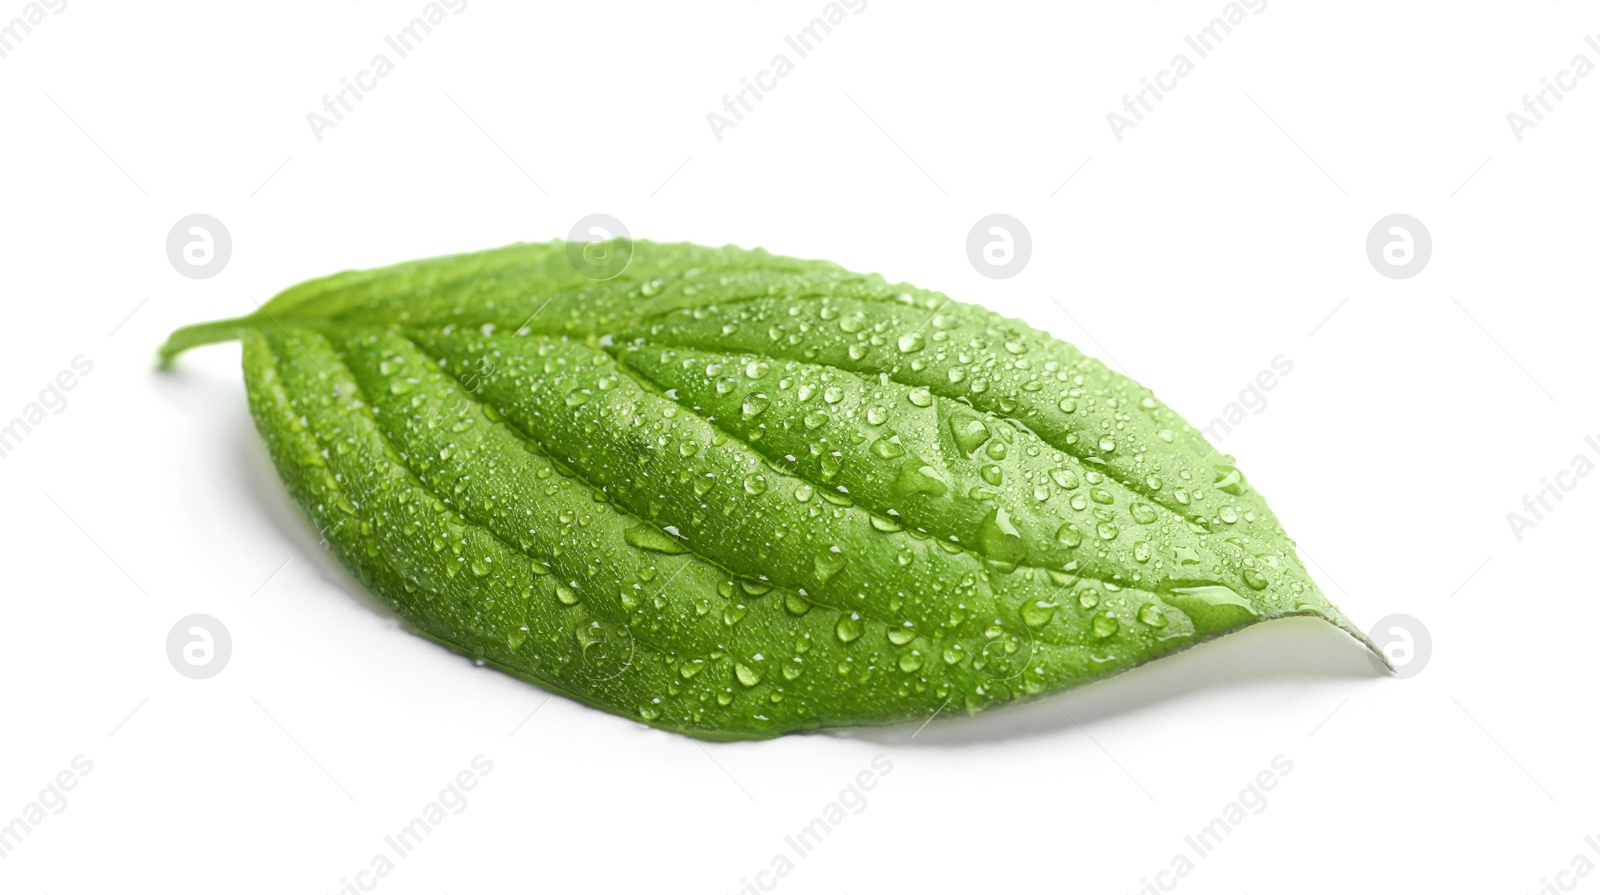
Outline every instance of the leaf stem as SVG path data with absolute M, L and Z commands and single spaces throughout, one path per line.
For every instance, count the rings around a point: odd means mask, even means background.
M 186 326 L 172 333 L 158 351 L 160 368 L 169 368 L 177 355 L 195 347 L 232 341 L 240 338 L 244 332 L 259 324 L 259 319 L 252 315 L 220 320 Z

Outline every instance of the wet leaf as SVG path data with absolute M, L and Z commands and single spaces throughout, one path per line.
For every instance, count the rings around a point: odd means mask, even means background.
M 289 288 L 249 317 L 180 329 L 162 350 L 164 361 L 195 345 L 240 338 L 251 410 L 283 481 L 342 562 L 421 634 L 602 709 L 699 737 L 761 737 L 810 728 L 923 719 L 939 710 L 972 712 L 1098 679 L 1267 619 L 1319 616 L 1366 640 L 1318 591 L 1273 513 L 1235 465 L 1147 390 L 1048 334 L 940 294 L 766 252 L 633 242 L 632 263 L 618 276 L 597 282 L 572 265 L 564 243 L 525 245 L 336 275 Z

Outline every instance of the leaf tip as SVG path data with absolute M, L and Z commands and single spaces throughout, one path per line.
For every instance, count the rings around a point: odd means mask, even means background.
M 1336 611 L 1328 618 L 1331 622 L 1347 633 L 1359 643 L 1369 650 L 1376 662 L 1389 677 L 1397 674 L 1397 669 L 1392 660 L 1383 650 L 1378 647 L 1368 634 L 1357 627 L 1348 619 Z

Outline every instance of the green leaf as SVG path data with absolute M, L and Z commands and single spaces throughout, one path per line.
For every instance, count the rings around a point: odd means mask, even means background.
M 178 330 L 161 350 L 164 361 L 195 345 L 241 338 L 250 408 L 284 483 L 341 560 L 420 634 L 597 707 L 702 738 L 761 737 L 810 728 L 924 719 L 943 708 L 971 712 L 1099 679 L 1267 619 L 1316 615 L 1367 641 L 1318 591 L 1272 512 L 1236 467 L 1149 391 L 1042 331 L 929 291 L 761 251 L 635 242 L 627 271 L 605 282 L 586 279 L 559 242 L 439 258 L 314 280 L 284 291 L 251 316 Z

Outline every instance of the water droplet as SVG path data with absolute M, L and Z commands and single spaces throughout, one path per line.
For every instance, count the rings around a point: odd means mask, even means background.
M 903 456 L 905 452 L 902 446 L 894 440 L 896 437 L 894 433 L 890 432 L 874 441 L 870 449 L 878 457 L 882 459 L 892 459 Z
M 1032 628 L 1038 628 L 1047 624 L 1054 616 L 1060 605 L 1046 600 L 1030 600 L 1023 603 L 1020 610 L 1020 614 L 1025 624 Z
M 849 643 L 859 638 L 863 632 L 863 625 L 859 615 L 855 613 L 847 615 L 842 615 L 835 626 L 835 634 L 842 643 Z
M 763 673 L 760 670 L 752 668 L 741 663 L 735 663 L 735 675 L 740 684 L 746 687 L 752 687 L 760 683 L 763 677 Z
M 898 663 L 899 668 L 904 672 L 910 673 L 916 671 L 922 667 L 924 660 L 923 654 L 919 650 L 913 649 L 901 654 Z
M 919 386 L 911 389 L 908 396 L 909 401 L 915 406 L 920 407 L 927 407 L 932 405 L 933 401 L 933 397 L 931 392 L 928 388 Z
M 1130 513 L 1136 522 L 1142 524 L 1152 524 L 1157 518 L 1157 512 L 1151 505 L 1144 503 L 1135 503 L 1130 506 Z
M 844 568 L 846 564 L 845 556 L 835 547 L 828 552 L 817 555 L 814 559 L 814 569 L 819 578 L 825 582 L 830 579 Z
M 956 444 L 963 454 L 970 457 L 992 434 L 985 421 L 973 415 L 961 412 L 950 414 L 949 425 Z
M 1194 622 L 1197 631 L 1204 633 L 1216 633 L 1240 627 L 1259 617 L 1253 606 L 1235 591 L 1223 585 L 1205 585 L 1192 587 L 1180 587 L 1157 593 L 1162 600 L 1189 615 Z
M 1120 621 L 1111 613 L 1107 611 L 1096 615 L 1092 625 L 1095 636 L 1101 639 L 1106 639 L 1116 634 L 1120 627 Z
M 988 514 L 980 525 L 978 535 L 979 550 L 985 555 L 998 562 L 1014 566 L 1027 558 L 1026 545 L 1003 507 L 997 507 Z
M 752 473 L 744 477 L 743 481 L 743 485 L 746 492 L 752 495 L 759 495 L 765 492 L 768 488 L 768 484 L 765 476 L 758 473 Z
M 1073 523 L 1065 523 L 1056 532 L 1056 539 L 1065 546 L 1070 548 L 1079 546 L 1083 539 L 1082 534 Z
M 756 417 L 765 412 L 771 404 L 770 398 L 766 394 L 752 393 L 745 396 L 742 405 L 742 415 L 747 419 Z
M 831 453 L 827 453 L 821 457 L 819 462 L 821 475 L 825 481 L 832 481 L 842 470 L 842 465 L 839 459 Z
M 1242 577 L 1247 585 L 1253 589 L 1258 590 L 1263 590 L 1268 586 L 1269 582 L 1267 578 L 1260 572 L 1252 567 L 1244 570 Z
M 689 548 L 681 541 L 655 528 L 647 526 L 637 526 L 624 531 L 624 541 L 634 547 L 655 552 L 673 555 L 685 553 Z
M 897 342 L 898 347 L 901 353 L 914 353 L 922 350 L 925 346 L 925 340 L 920 331 L 917 331 L 900 336 Z
M 1156 603 L 1148 602 L 1139 607 L 1138 618 L 1142 623 L 1155 628 L 1162 628 L 1168 624 L 1168 620 Z
M 891 489 L 899 497 L 910 497 L 920 494 L 926 494 L 937 497 L 948 493 L 948 487 L 939 475 L 937 470 L 913 456 L 902 463 Z
M 1229 466 L 1218 466 L 1216 470 L 1216 475 L 1213 484 L 1217 489 L 1234 496 L 1242 495 L 1247 488 L 1244 478 L 1237 468 Z

